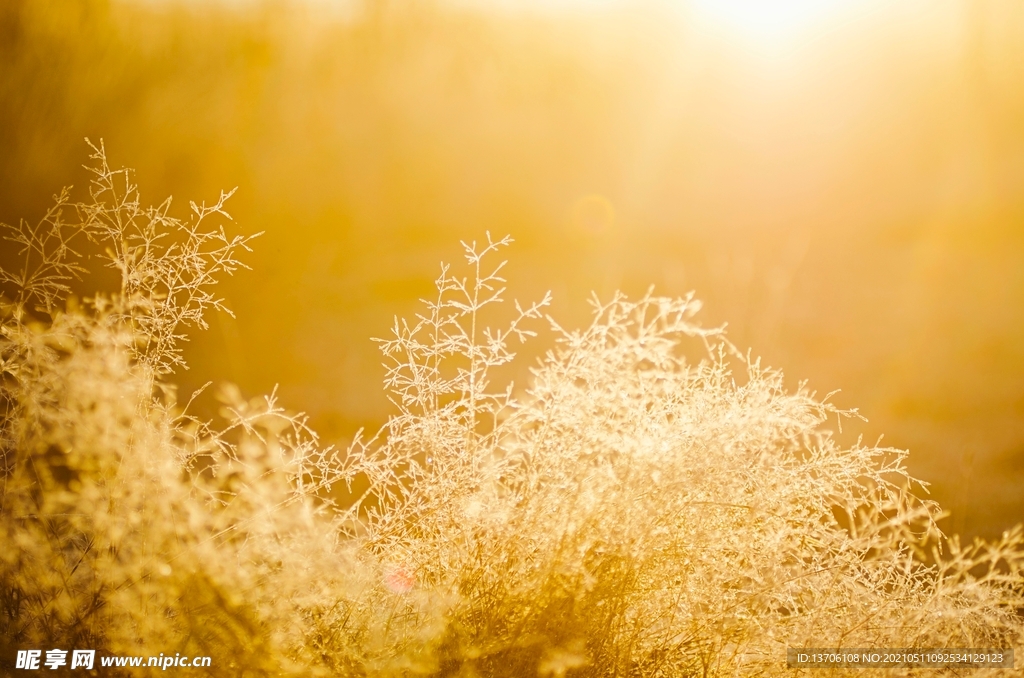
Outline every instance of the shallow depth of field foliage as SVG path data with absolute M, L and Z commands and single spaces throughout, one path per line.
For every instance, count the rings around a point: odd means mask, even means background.
M 776 0 L 790 9 L 777 14 L 750 0 L 74 0 L 2 0 L 0 9 L 0 223 L 43 214 L 55 188 L 81 179 L 82 137 L 103 138 L 133 166 L 151 196 L 216 196 L 224 181 L 244 187 L 230 202 L 230 213 L 250 232 L 266 231 L 246 260 L 256 273 L 225 279 L 216 287 L 238 318 L 219 313 L 184 348 L 190 369 L 174 376 L 184 398 L 209 381 L 231 380 L 249 395 L 278 390 L 283 403 L 305 412 L 323 440 L 348 441 L 360 427 L 376 431 L 390 416 L 389 402 L 375 388 L 384 375 L 371 336 L 383 335 L 393 315 L 411 316 L 457 242 L 511 232 L 510 297 L 536 299 L 553 290 L 552 314 L 568 327 L 587 325 L 591 290 L 608 300 L 619 289 L 637 299 L 650 286 L 671 297 L 699 289 L 704 325 L 728 323 L 730 340 L 826 393 L 841 387 L 837 405 L 859 408 L 871 421 L 844 423 L 844 444 L 858 435 L 915 451 L 906 464 L 951 515 L 942 525 L 947 531 L 995 539 L 1024 514 L 1024 182 L 1024 4 L 1017 0 L 926 2 Z M 522 386 L 545 341 L 529 342 L 508 370 Z M 208 420 L 219 408 L 212 388 L 194 401 L 189 411 Z M 13 247 L 0 247 L 0 266 L 17 270 Z M 80 298 L 94 290 L 71 285 Z
M 502 249 L 511 241 L 487 239 L 465 245 L 465 265 L 444 268 L 419 317 L 395 322 L 393 336 L 381 341 L 395 413 L 384 428 L 342 450 L 322 447 L 301 416 L 287 413 L 272 395 L 247 402 L 231 387 L 221 388 L 222 421 L 194 419 L 168 379 L 182 365 L 181 342 L 221 305 L 215 283 L 243 267 L 251 236 L 234 235 L 223 195 L 213 205 L 193 204 L 189 218 L 174 217 L 171 201 L 146 208 L 128 170 L 111 170 L 100 145 L 92 156 L 93 183 L 83 199 L 64 191 L 40 221 L 5 227 L 8 246 L 20 248 L 22 268 L 2 272 L 0 499 L 0 658 L 30 647 L 97 648 L 101 653 L 210 655 L 213 675 L 461 676 L 654 676 L 786 674 L 785 647 L 1021 647 L 1023 601 L 1021 532 L 967 547 L 942 537 L 935 524 L 940 510 L 903 468 L 905 452 L 864 445 L 840 447 L 828 431 L 848 415 L 806 390 L 786 391 L 780 375 L 737 351 L 720 330 L 701 327 L 695 298 L 595 299 L 592 324 L 576 331 L 543 315 L 547 300 L 513 306 L 505 324 L 488 320 L 503 313 Z M 518 344 L 549 327 L 556 341 L 523 390 L 497 379 Z M 100 259 L 117 274 L 119 284 L 82 301 L 68 295 L 68 283 Z

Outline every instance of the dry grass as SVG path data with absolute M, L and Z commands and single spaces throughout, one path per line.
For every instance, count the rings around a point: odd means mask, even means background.
M 495 369 L 514 359 L 512 343 L 530 337 L 548 300 L 517 309 L 503 330 L 486 329 L 485 318 L 503 298 L 501 267 L 490 263 L 508 239 L 467 246 L 464 275 L 443 267 L 434 301 L 380 345 L 391 366 L 388 384 L 398 411 L 383 430 L 343 451 L 321 448 L 301 417 L 283 411 L 273 396 L 246 403 L 232 388 L 222 388 L 223 423 L 198 422 L 177 402 L 168 375 L 183 364 L 179 348 L 187 326 L 203 326 L 205 313 L 222 305 L 211 290 L 219 278 L 236 270 L 250 238 L 226 235 L 224 196 L 212 207 L 194 206 L 190 221 L 170 217 L 170 202 L 143 210 L 129 171 L 112 171 L 97 147 L 92 191 L 85 202 L 72 202 L 66 190 L 40 223 L 8 228 L 24 257 L 22 270 L 2 273 L 6 297 L 0 341 L 3 412 L 0 578 L 0 657 L 8 663 L 17 649 L 59 646 L 141 655 L 175 653 L 211 655 L 214 675 L 495 676 L 628 676 L 757 675 L 784 673 L 786 646 L 905 647 L 1020 646 L 1024 553 L 1019 529 L 998 542 L 963 548 L 937 531 L 938 510 L 904 469 L 902 450 L 838 445 L 824 427 L 849 415 L 805 390 L 786 392 L 780 375 L 737 353 L 720 330 L 703 328 L 693 319 L 700 306 L 692 297 L 594 300 L 594 322 L 582 331 L 553 326 L 558 344 L 538 366 L 527 392 L 492 382 Z M 68 280 L 86 272 L 75 251 L 86 238 L 103 245 L 121 286 L 82 303 L 68 296 Z M 344 502 L 333 503 L 330 488 L 349 488 Z

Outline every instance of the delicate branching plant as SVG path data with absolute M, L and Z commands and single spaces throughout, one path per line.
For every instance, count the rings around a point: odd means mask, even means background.
M 1023 551 L 1019 530 L 999 542 L 961 551 L 954 540 L 944 556 L 935 503 L 919 498 L 925 486 L 907 475 L 903 450 L 858 445 L 843 449 L 823 426 L 850 416 L 802 387 L 794 394 L 783 389 L 782 375 L 740 355 L 719 330 L 700 327 L 693 319 L 700 305 L 693 297 L 594 300 L 595 321 L 585 331 L 565 331 L 551 320 L 559 345 L 537 368 L 525 399 L 489 385 L 485 369 L 513 358 L 503 342 L 511 333 L 484 335 L 501 339 L 478 346 L 475 290 L 485 289 L 487 304 L 501 299 L 479 256 L 493 250 L 491 239 L 483 252 L 467 245 L 470 278 L 456 279 L 445 266 L 437 283 L 438 296 L 412 326 L 396 321 L 393 339 L 382 343 L 399 412 L 376 438 L 351 447 L 344 477 L 365 488 L 346 516 L 347 524 L 360 524 L 362 544 L 403 571 L 415 573 L 416 587 L 445 595 L 448 622 L 433 666 L 486 675 L 684 675 L 777 673 L 788 645 L 891 647 L 1013 645 L 1020 642 Z M 541 310 L 516 306 L 513 327 Z M 695 340 L 696 360 L 688 359 L 683 340 Z M 474 416 L 484 413 L 490 424 L 480 427 Z M 402 640 L 390 646 L 397 657 Z
M 85 233 L 105 246 L 109 264 L 119 272 L 121 281 L 119 318 L 131 324 L 133 333 L 143 339 L 137 350 L 137 358 L 153 366 L 158 373 L 166 373 L 176 366 L 184 366 L 178 344 L 185 339 L 184 328 L 196 326 L 206 329 L 205 314 L 212 310 L 232 313 L 211 290 L 222 274 L 229 275 L 247 266 L 236 257 L 242 251 L 250 251 L 248 243 L 261 234 L 227 237 L 223 225 L 211 229 L 207 222 L 216 217 L 231 218 L 223 206 L 235 191 L 223 192 L 213 205 L 190 203 L 192 218 L 186 221 L 170 216 L 171 198 L 156 207 L 142 208 L 130 169 L 110 170 L 101 142 L 99 147 L 93 145 L 95 167 L 89 168 L 93 175 L 89 202 L 77 206 Z
M 0 511 L 4 549 L 0 557 L 0 653 L 5 666 L 24 646 L 94 647 L 103 651 L 154 655 L 174 649 L 224 657 L 220 673 L 280 673 L 291 666 L 277 645 L 292 627 L 268 625 L 282 607 L 266 580 L 290 558 L 315 557 L 318 543 L 337 557 L 331 540 L 313 532 L 313 521 L 329 504 L 315 495 L 326 486 L 333 450 L 320 448 L 302 416 L 285 413 L 272 397 L 249 404 L 225 391 L 227 425 L 216 428 L 189 415 L 173 401 L 174 388 L 163 380 L 174 366 L 184 366 L 179 349 L 187 326 L 205 327 L 204 313 L 224 306 L 210 291 L 217 280 L 243 265 L 235 258 L 253 236 L 232 236 L 207 222 L 223 213 L 224 194 L 214 207 L 194 206 L 191 221 L 171 217 L 169 199 L 157 208 L 143 208 L 129 170 L 110 169 L 102 145 L 94 146 L 90 199 L 73 203 L 66 189 L 40 223 L 7 228 L 11 239 L 20 246 L 21 267 L 0 277 L 6 296 L 0 329 L 0 400 L 4 406 L 0 442 Z M 105 247 L 107 261 L 120 275 L 119 289 L 100 293 L 83 303 L 69 294 L 72 279 L 86 273 L 79 251 L 90 240 Z M 291 540 L 305 531 L 302 549 Z
M 376 435 L 358 438 L 343 452 L 321 445 L 303 415 L 286 412 L 274 394 L 248 400 L 235 387 L 221 387 L 223 422 L 202 421 L 176 402 L 169 374 L 184 363 L 179 348 L 188 327 L 205 327 L 204 313 L 224 307 L 213 285 L 239 268 L 249 240 L 216 225 L 229 193 L 184 221 L 170 215 L 170 202 L 144 209 L 128 170 L 110 170 L 101 144 L 94 148 L 90 198 L 78 204 L 64 190 L 41 222 L 7 229 L 20 251 L 19 269 L 0 274 L 5 293 L 0 338 L 0 663 L 26 647 L 69 646 L 133 655 L 211 655 L 213 675 L 645 677 L 784 674 L 786 647 L 1020 647 L 1024 631 L 1024 547 L 1019 527 L 995 542 L 962 546 L 936 527 L 942 512 L 905 468 L 904 450 L 838 443 L 827 427 L 851 416 L 803 387 L 787 391 L 781 374 L 736 351 L 719 328 L 702 328 L 694 296 L 594 299 L 594 321 L 582 330 L 565 329 L 543 314 L 550 298 L 512 310 L 501 330 L 487 328 L 505 293 L 502 265 L 490 261 L 510 238 L 465 244 L 466 274 L 443 265 L 434 296 L 412 322 L 395 320 L 392 338 L 380 341 L 396 413 Z M 546 318 L 556 340 L 522 393 L 497 381 L 517 342 L 529 339 Z M 119 288 L 79 303 L 69 294 L 73 280 L 87 273 L 77 243 L 98 242 L 120 277 Z
M 371 452 L 368 445 L 349 455 L 348 478 L 363 474 L 370 482 L 371 490 L 362 497 L 374 499 L 373 520 L 387 520 L 393 504 L 409 498 L 406 490 L 426 476 L 445 483 L 462 483 L 468 478 L 479 477 L 482 465 L 488 462 L 503 435 L 503 420 L 514 408 L 511 383 L 501 390 L 491 391 L 490 375 L 494 369 L 510 362 L 515 356 L 508 345 L 511 340 L 523 341 L 536 333 L 523 325 L 529 320 L 541 318 L 541 310 L 550 302 L 549 296 L 525 308 L 516 303 L 516 315 L 502 330 L 482 326 L 483 309 L 501 301 L 505 282 L 500 274 L 504 264 L 485 269 L 484 257 L 511 243 L 508 237 L 494 242 L 488 232 L 486 246 L 463 243 L 471 277 L 454 277 L 446 264 L 436 282 L 437 299 L 423 302 L 428 312 L 418 315 L 414 324 L 396 319 L 391 340 L 379 340 L 383 354 L 391 360 L 385 382 L 400 413 L 387 424 L 387 444 Z
M 37 224 L 33 225 L 21 219 L 17 226 L 1 225 L 7 232 L 2 239 L 17 245 L 22 267 L 15 272 L 0 268 L 0 283 L 5 283 L 17 292 L 14 301 L 20 306 L 35 304 L 48 314 L 64 299 L 70 290 L 69 283 L 86 270 L 78 262 L 80 256 L 73 248 L 75 239 L 85 231 L 86 225 L 79 220 L 69 223 L 64 220 L 64 210 L 69 207 L 70 191 L 66 188 L 54 197 L 54 204 Z

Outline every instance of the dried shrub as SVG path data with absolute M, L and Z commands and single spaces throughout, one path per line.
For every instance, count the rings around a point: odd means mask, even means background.
M 700 327 L 694 297 L 595 300 L 591 326 L 570 332 L 551 321 L 557 344 L 536 367 L 526 392 L 493 383 L 496 369 L 514 360 L 512 343 L 530 338 L 548 300 L 519 307 L 501 331 L 485 328 L 484 316 L 503 299 L 502 267 L 489 262 L 510 239 L 466 245 L 467 274 L 443 266 L 435 297 L 412 322 L 396 321 L 392 338 L 381 342 L 397 414 L 374 437 L 358 439 L 344 452 L 322 447 L 302 416 L 282 410 L 274 395 L 248 402 L 232 387 L 222 387 L 223 422 L 201 422 L 175 401 L 169 374 L 183 363 L 179 349 L 186 327 L 203 327 L 206 311 L 223 308 L 211 287 L 239 267 L 250 237 L 226 235 L 225 193 L 213 207 L 194 206 L 191 221 L 170 217 L 170 201 L 144 210 L 128 170 L 111 170 L 97 146 L 90 199 L 76 204 L 65 190 L 39 224 L 7 227 L 24 258 L 21 270 L 0 274 L 5 290 L 0 347 L 3 404 L 0 500 L 0 656 L 5 663 L 24 647 L 71 647 L 134 655 L 210 655 L 213 675 L 492 676 L 613 676 L 772 675 L 785 672 L 785 647 L 1020 647 L 1023 552 L 1019 528 L 996 543 L 963 547 L 938 532 L 939 509 L 906 472 L 902 450 L 836 443 L 826 422 L 851 416 L 804 389 L 786 391 L 781 375 L 738 353 L 720 330 Z M 68 296 L 69 280 L 86 272 L 75 252 L 83 238 L 104 245 L 120 289 L 82 302 Z M 349 488 L 346 502 L 331 501 L 334 486 Z
M 452 602 L 437 665 L 444 674 L 661 676 L 782 673 L 786 647 L 1004 647 L 1021 641 L 1021 532 L 1015 529 L 996 544 L 977 543 L 967 551 L 944 539 L 935 524 L 941 513 L 903 466 L 905 451 L 838 444 L 824 427 L 830 418 L 851 417 L 805 389 L 787 393 L 780 374 L 740 355 L 717 329 L 704 329 L 692 320 L 700 305 L 691 297 L 594 300 L 594 322 L 585 330 L 565 331 L 552 322 L 559 344 L 536 369 L 526 397 L 513 399 L 510 389 L 489 389 L 487 371 L 511 359 L 505 342 L 547 301 L 518 313 L 509 330 L 488 333 L 477 328 L 482 305 L 499 298 L 497 273 L 481 273 L 481 257 L 501 244 L 488 241 L 486 247 L 467 246 L 470 279 L 453 279 L 446 267 L 437 283 L 439 296 L 413 326 L 398 323 L 383 352 L 395 360 L 388 379 L 400 410 L 378 440 L 354 447 L 345 477 L 370 479 L 369 488 L 346 517 L 363 525 L 366 546 L 412 568 L 427 589 L 444 592 Z

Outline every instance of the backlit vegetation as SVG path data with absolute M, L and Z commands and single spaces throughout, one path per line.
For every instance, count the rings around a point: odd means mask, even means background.
M 467 267 L 442 268 L 434 297 L 415 320 L 396 321 L 392 338 L 381 340 L 395 412 L 384 429 L 341 450 L 321 446 L 301 415 L 288 414 L 272 396 L 247 402 L 231 387 L 222 388 L 223 421 L 199 422 L 177 398 L 168 376 L 182 364 L 183 333 L 221 305 L 213 285 L 239 268 L 251 237 L 230 235 L 223 195 L 213 206 L 193 205 L 190 219 L 172 218 L 170 201 L 145 209 L 128 170 L 110 170 L 101 147 L 95 150 L 92 189 L 81 203 L 64 190 L 41 222 L 6 228 L 24 266 L 3 273 L 2 402 L 0 657 L 8 663 L 18 648 L 60 646 L 138 655 L 179 652 L 212 656 L 214 675 L 493 676 L 654 676 L 783 674 L 786 647 L 1013 647 L 1021 642 L 1024 551 L 1019 530 L 994 543 L 962 547 L 937 531 L 938 508 L 903 468 L 905 452 L 864 445 L 841 447 L 827 429 L 849 415 L 803 389 L 786 391 L 780 374 L 739 353 L 718 329 L 701 327 L 695 298 L 594 299 L 593 323 L 581 330 L 564 330 L 542 313 L 548 299 L 516 307 L 509 323 L 489 329 L 490 315 L 502 311 L 501 239 L 465 245 Z M 513 348 L 547 324 L 557 340 L 523 391 L 499 382 L 495 370 L 515 359 Z M 120 284 L 81 302 L 68 295 L 68 280 L 88 272 L 79 250 L 96 243 Z

